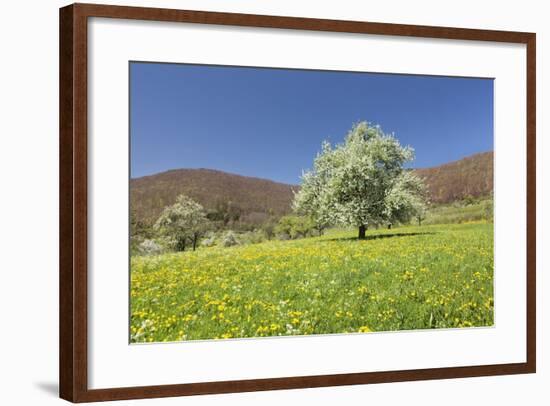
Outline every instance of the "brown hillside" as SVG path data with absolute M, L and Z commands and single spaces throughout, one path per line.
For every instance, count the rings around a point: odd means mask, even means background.
M 239 213 L 239 223 L 244 224 L 260 224 L 271 217 L 279 217 L 290 212 L 293 195 L 293 190 L 298 190 L 298 186 L 285 184 L 263 179 L 243 176 L 210 169 L 179 169 L 130 180 L 131 205 L 138 219 L 151 223 L 157 219 L 163 208 L 174 203 L 177 196 L 183 193 L 202 204 L 208 212 L 216 211 L 222 204 L 229 204 L 232 210 Z M 476 197 L 490 195 L 493 187 L 493 152 L 487 152 L 470 156 L 460 160 L 436 167 L 423 169 L 415 169 L 416 173 L 424 179 L 428 189 L 431 202 L 444 203 L 462 199 L 469 195 Z
M 278 217 L 290 212 L 293 195 L 293 190 L 298 187 L 263 179 L 243 176 L 210 169 L 178 169 L 130 180 L 131 204 L 137 218 L 149 222 L 156 220 L 164 207 L 174 203 L 178 195 L 183 193 L 202 204 L 208 212 L 214 210 L 221 204 L 228 204 L 241 213 L 240 220 L 246 223 L 260 223 L 272 215 Z
M 437 167 L 414 170 L 416 173 L 423 178 L 428 188 L 430 198 L 432 203 L 445 203 L 462 199 L 469 195 L 474 197 L 487 196 L 491 194 L 493 190 L 493 152 L 486 152 L 477 154 L 452 162 Z

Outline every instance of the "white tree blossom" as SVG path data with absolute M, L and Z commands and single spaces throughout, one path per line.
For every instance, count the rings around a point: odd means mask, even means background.
M 386 213 L 390 223 L 402 223 L 410 221 L 411 218 L 416 218 L 420 223 L 425 216 L 426 209 L 425 200 L 425 188 L 422 180 L 410 171 L 405 171 L 396 178 L 394 183 L 386 197 Z
M 327 195 L 322 193 L 326 188 L 325 178 L 320 167 L 318 172 L 305 172 L 302 176 L 302 183 L 299 192 L 294 193 L 293 209 L 300 215 L 304 215 L 312 219 L 315 225 L 317 232 L 321 235 L 326 227 L 330 225 L 334 220 L 332 216 L 333 211 L 330 206 L 330 201 L 326 200 Z
M 139 252 L 145 255 L 155 255 L 161 253 L 162 249 L 162 248 L 158 243 L 151 239 L 146 239 L 140 243 L 139 246 Z
M 379 126 L 374 126 L 366 122 L 360 122 L 352 127 L 344 142 L 333 147 L 327 142 L 323 143 L 321 152 L 315 158 L 312 170 L 303 174 L 301 189 L 295 196 L 294 205 L 295 210 L 311 216 L 320 228 L 332 224 L 345 224 L 359 227 L 359 237 L 364 238 L 367 226 L 409 221 L 423 206 L 424 197 L 422 181 L 411 172 L 404 169 L 404 164 L 412 160 L 415 152 L 409 147 L 403 147 L 393 135 L 384 134 Z
M 206 230 L 208 222 L 203 207 L 192 199 L 182 194 L 177 197 L 176 203 L 165 208 L 155 224 L 155 228 L 163 233 L 175 239 L 178 250 L 184 251 L 186 246 L 186 242 L 190 240 L 195 251 L 199 236 Z

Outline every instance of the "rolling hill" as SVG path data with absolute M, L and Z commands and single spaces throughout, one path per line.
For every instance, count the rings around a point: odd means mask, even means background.
M 136 217 L 149 223 L 156 220 L 164 207 L 173 204 L 179 194 L 184 193 L 204 206 L 207 211 L 223 210 L 238 216 L 241 222 L 252 224 L 260 224 L 271 216 L 279 217 L 290 212 L 293 195 L 293 190 L 297 190 L 299 186 L 280 183 L 265 179 L 243 176 L 210 169 L 177 169 L 149 176 L 131 179 L 130 184 L 131 201 Z
M 156 220 L 164 207 L 173 203 L 178 195 L 183 193 L 202 204 L 208 212 L 224 211 L 243 224 L 254 225 L 261 224 L 271 217 L 278 217 L 290 213 L 293 191 L 298 190 L 299 186 L 280 183 L 269 180 L 238 175 L 210 169 L 178 169 L 130 180 L 131 203 L 132 209 L 138 219 L 150 224 Z M 464 198 L 469 195 L 476 197 L 490 195 L 493 187 L 493 152 L 487 152 L 474 155 L 436 167 L 419 169 L 414 169 L 418 175 L 424 179 L 428 189 L 431 203 L 446 203 Z
M 462 199 L 469 195 L 475 197 L 486 196 L 490 195 L 493 190 L 493 151 L 477 154 L 452 162 L 435 167 L 422 169 L 415 169 L 416 173 L 423 178 L 428 189 L 431 203 L 446 203 Z

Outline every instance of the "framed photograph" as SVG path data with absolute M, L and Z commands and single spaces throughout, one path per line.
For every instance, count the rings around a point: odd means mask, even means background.
M 535 33 L 530 33 L 84 4 L 75 4 L 60 9 L 60 397 L 75 402 L 98 401 L 527 373 L 536 372 L 535 311 Z

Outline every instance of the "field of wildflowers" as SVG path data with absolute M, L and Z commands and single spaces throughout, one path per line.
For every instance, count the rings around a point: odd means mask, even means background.
M 420 329 L 489 326 L 493 325 L 493 227 L 491 223 L 478 222 L 466 224 L 410 226 L 386 230 L 370 230 L 365 240 L 356 239 L 356 230 L 331 230 L 325 236 L 291 241 L 273 241 L 243 246 L 203 248 L 197 251 L 150 256 L 131 257 L 131 314 L 130 337 L 132 343 L 273 336 L 387 331 Z

